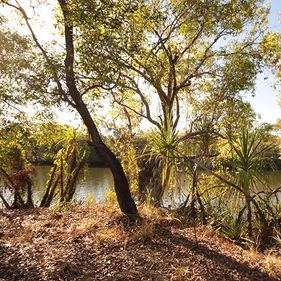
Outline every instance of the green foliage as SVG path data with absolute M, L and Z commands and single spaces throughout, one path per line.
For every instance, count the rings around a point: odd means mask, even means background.
M 71 140 L 75 139 L 82 138 L 76 130 L 72 127 L 68 125 L 62 125 L 56 122 L 52 121 L 44 122 L 38 123 L 33 125 L 32 132 L 32 137 L 31 141 L 32 145 L 31 150 L 31 160 L 37 162 L 42 163 L 46 162 L 47 163 L 53 162 L 55 157 L 57 153 L 61 148 L 66 146 Z
M 266 28 L 267 7 L 263 6 L 263 1 L 252 1 L 224 3 L 220 1 L 211 1 L 207 2 L 199 1 L 154 1 L 148 2 L 136 1 L 99 2 L 82 0 L 71 3 L 71 10 L 73 14 L 73 20 L 80 32 L 77 43 L 81 58 L 81 67 L 102 85 L 106 84 L 111 85 L 116 83 L 120 88 L 116 88 L 115 93 L 121 94 L 130 89 L 137 97 L 144 82 L 149 90 L 149 96 L 143 91 L 142 95 L 149 102 L 151 94 L 158 96 L 164 111 L 169 110 L 160 114 L 171 114 L 171 110 L 176 110 L 176 102 L 175 95 L 179 100 L 188 97 L 188 105 L 192 98 L 200 99 L 205 93 L 205 86 L 211 82 L 212 86 L 218 91 L 230 94 L 236 94 L 240 91 L 253 89 L 254 81 L 260 66 L 260 59 L 257 39 L 255 35 L 260 32 L 264 32 Z M 193 77 L 195 82 L 188 84 Z M 87 56 L 91 51 L 91 57 Z
M 109 190 L 107 191 L 106 192 L 105 197 L 105 201 L 111 205 L 112 206 L 116 206 L 117 202 L 117 198 L 116 194 L 113 190 Z
M 111 146 L 112 150 L 116 153 L 117 157 L 120 159 L 126 175 L 129 181 L 131 192 L 136 193 L 138 189 L 138 176 L 139 170 L 137 162 L 137 157 L 138 157 L 136 149 L 134 145 L 134 138 L 131 133 L 123 127 L 122 129 L 122 127 L 118 129 L 118 136 L 115 137 L 111 142 Z
M 160 131 L 154 130 L 150 133 L 148 140 L 148 144 L 146 150 L 149 155 L 150 160 L 155 159 L 159 166 L 161 170 L 162 178 L 162 187 L 164 190 L 170 187 L 171 181 L 175 179 L 176 174 L 179 162 L 179 156 L 177 152 L 178 138 L 177 134 L 173 134 L 171 131 L 171 127 Z
M 28 119 L 22 119 L 16 122 L 12 122 L 5 124 L 0 129 L 0 158 L 2 163 L 9 163 L 13 157 L 9 157 L 9 150 L 14 147 L 20 149 L 25 156 L 30 162 L 41 163 L 52 163 L 58 151 L 63 147 L 72 139 L 78 137 L 77 131 L 70 126 L 62 125 L 52 120 L 46 122 L 38 121 L 32 121 Z M 81 135 L 79 139 L 83 139 Z
M 55 158 L 54 165 L 59 168 L 57 170 L 56 176 L 59 181 L 60 195 L 60 202 L 70 202 L 72 199 L 75 192 L 76 187 L 76 183 L 81 172 L 85 165 L 87 158 L 89 154 L 89 149 L 87 145 L 79 143 L 74 136 L 62 149 L 58 151 Z M 54 188 L 57 188 L 56 184 L 59 182 L 54 182 Z
M 228 211 L 224 214 L 220 214 L 219 222 L 216 222 L 213 224 L 214 228 L 218 231 L 224 236 L 232 240 L 240 240 L 244 234 L 243 231 L 243 222 L 240 216 L 234 217 L 232 213 Z
M 15 111 L 21 112 L 22 106 L 26 106 L 31 103 L 39 103 L 48 106 L 58 104 L 58 96 L 50 96 L 49 93 L 55 91 L 55 90 L 49 78 L 50 77 L 49 70 L 35 48 L 30 38 L 19 33 L 9 30 L 5 24 L 0 22 L 1 31 L 0 32 L 0 110 L 1 118 L 5 118 L 8 113 L 12 116 L 15 116 Z
M 96 201 L 95 200 L 94 194 L 89 192 L 87 195 L 86 200 L 85 198 L 85 203 L 87 206 L 91 206 L 95 204 Z
M 26 75 L 26 71 L 30 68 L 30 62 L 28 52 L 30 46 L 29 42 L 26 37 L 21 36 L 17 33 L 4 30 L 1 30 L 0 35 L 0 95 L 1 109 L 0 114 L 10 105 L 17 105 L 25 102 L 26 97 L 22 93 L 22 82 Z
M 237 128 L 242 122 L 250 124 L 255 117 L 249 105 L 242 100 L 240 93 L 253 90 L 256 77 L 261 68 L 262 60 L 259 46 L 266 31 L 268 8 L 264 1 L 235 1 L 227 2 L 215 0 L 211 1 L 137 1 L 99 2 L 82 0 L 70 3 L 73 23 L 80 33 L 77 39 L 77 49 L 81 58 L 79 62 L 82 70 L 98 82 L 92 93 L 99 97 L 100 88 L 106 93 L 111 94 L 114 102 L 126 109 L 131 116 L 137 116 L 148 120 L 155 129 L 151 135 L 148 146 L 151 154 L 155 156 L 162 169 L 162 185 L 167 187 L 171 185 L 171 180 L 175 177 L 179 159 L 178 151 L 193 141 L 187 134 L 194 132 L 194 121 L 208 115 L 208 125 L 203 128 L 207 133 L 201 133 L 201 138 L 210 137 L 212 133 L 224 129 L 233 128 L 234 122 Z M 158 108 L 152 108 L 150 104 L 156 104 L 158 101 Z M 90 81 L 81 79 L 84 86 Z M 185 154 L 184 158 L 190 156 L 190 152 Z M 190 122 L 183 122 L 187 117 Z M 183 121 L 181 129 L 179 120 Z M 196 151 L 197 147 L 190 150 Z M 186 134 L 186 137 L 178 137 Z
M 138 184 L 139 180 L 138 175 L 139 174 L 138 159 L 139 155 L 136 146 L 136 140 L 134 131 L 137 131 L 139 126 L 139 119 L 133 117 L 129 115 L 127 110 L 119 106 L 112 106 L 110 113 L 110 122 L 105 122 L 99 121 L 103 124 L 107 123 L 106 124 L 107 127 L 113 135 L 108 139 L 108 143 L 110 147 L 115 154 L 121 162 L 123 168 L 127 178 L 130 186 L 130 190 L 136 195 L 138 188 Z M 130 102 L 133 104 L 133 101 Z
M 233 168 L 235 172 L 235 177 L 238 184 L 248 193 L 254 188 L 256 187 L 257 182 L 259 182 L 266 186 L 266 182 L 262 179 L 264 178 L 263 171 L 266 165 L 269 161 L 268 152 L 270 152 L 274 146 L 265 142 L 266 138 L 266 135 L 262 135 L 262 132 L 251 132 L 247 130 L 243 130 L 239 137 L 237 141 L 230 139 L 230 146 L 232 150 L 232 160 Z
M 76 209 L 80 207 L 80 204 L 76 202 L 64 202 L 63 204 L 59 202 L 57 202 L 52 206 L 50 210 L 54 217 L 59 217 L 63 214 L 60 213 L 74 212 L 72 211 L 78 210 Z
M 0 159 L 1 167 L 5 169 L 8 173 L 18 171 L 23 169 L 27 163 L 26 156 L 28 145 L 28 140 L 30 136 L 29 132 L 19 123 L 11 123 L 0 129 Z

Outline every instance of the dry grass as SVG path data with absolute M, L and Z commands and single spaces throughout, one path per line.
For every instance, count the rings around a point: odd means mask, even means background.
M 280 281 L 281 279 L 281 252 L 279 253 L 274 253 L 273 251 L 269 251 L 263 254 L 254 249 L 250 249 L 252 250 L 245 250 L 245 260 L 250 264 L 253 266 L 260 266 L 264 272 L 266 272 L 268 275 L 273 277 L 276 276 L 280 277 Z
M 173 273 L 170 280 L 173 281 L 183 281 L 190 280 L 189 277 L 192 276 L 192 272 L 189 268 L 185 267 L 178 267 L 180 268 L 176 268 Z
M 264 255 L 262 259 L 262 267 L 264 268 L 265 272 L 269 274 L 271 276 L 279 276 L 281 279 L 281 256 L 277 256 L 273 254 L 269 253 L 265 255 Z
M 100 205 L 81 207 L 53 210 L 41 209 L 37 211 L 5 211 L 0 216 L 0 224 L 3 229 L 3 234 L 0 240 L 4 247 L 0 249 L 0 257 L 3 261 L 0 265 L 0 278 L 8 276 L 16 276 L 8 280 L 134 280 L 171 280 L 175 281 L 188 280 L 229 280 L 229 274 L 235 280 L 261 281 L 270 280 L 269 276 L 280 277 L 281 262 L 277 255 L 272 252 L 263 255 L 255 251 L 246 251 L 218 236 L 210 226 L 197 226 L 197 233 L 195 238 L 194 228 L 180 221 L 173 212 L 148 206 L 140 206 L 139 210 L 143 220 L 133 225 L 116 207 L 104 204 Z M 14 262 L 9 261 L 14 256 Z M 210 268 L 206 274 L 206 267 Z M 255 279 L 251 279 L 254 273 Z
M 155 236 L 155 231 L 154 233 L 155 226 L 153 222 L 145 220 L 140 226 L 136 227 L 132 237 L 132 240 L 137 241 L 143 241 L 143 242 L 147 241 L 151 239 Z

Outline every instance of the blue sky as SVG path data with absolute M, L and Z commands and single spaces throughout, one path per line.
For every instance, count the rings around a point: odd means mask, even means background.
M 281 108 L 279 105 L 279 99 L 281 102 L 281 95 L 278 96 L 277 91 L 272 88 L 274 81 L 274 77 L 269 71 L 265 71 L 265 72 L 259 75 L 257 79 L 255 97 L 247 96 L 246 99 L 250 101 L 251 104 L 254 109 L 260 116 L 261 122 L 265 122 L 274 123 L 277 119 L 281 118 Z M 281 0 L 272 0 L 270 16 L 269 21 L 269 26 L 272 31 L 281 31 Z

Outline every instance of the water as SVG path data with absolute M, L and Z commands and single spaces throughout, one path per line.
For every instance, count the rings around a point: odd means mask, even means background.
M 76 191 L 74 195 L 74 199 L 80 202 L 84 202 L 90 199 L 96 202 L 100 202 L 105 200 L 106 195 L 108 191 L 113 190 L 114 183 L 113 182 L 113 178 L 110 169 L 106 168 L 87 168 L 79 178 L 76 185 Z M 51 166 L 36 166 L 37 175 L 34 179 L 34 200 L 36 204 L 41 200 L 45 190 L 45 186 Z M 176 191 L 173 195 L 173 201 L 166 193 L 164 196 L 164 205 L 171 205 L 178 204 L 185 199 L 184 193 L 188 195 L 188 191 L 190 184 L 187 180 L 182 179 L 181 181 L 183 185 L 182 192 L 178 192 Z M 281 171 L 272 171 L 268 172 L 265 172 L 265 177 L 267 181 L 269 187 L 274 189 L 281 185 Z
M 84 202 L 90 198 L 96 202 L 104 201 L 107 192 L 113 189 L 114 184 L 112 175 L 110 169 L 106 168 L 87 168 L 81 175 L 78 180 L 76 186 L 76 190 L 74 196 L 74 200 L 80 202 Z M 34 196 L 35 202 L 38 202 L 42 197 L 44 193 L 46 181 L 51 167 L 49 166 L 36 166 L 36 175 L 34 179 L 34 189 L 35 187 Z

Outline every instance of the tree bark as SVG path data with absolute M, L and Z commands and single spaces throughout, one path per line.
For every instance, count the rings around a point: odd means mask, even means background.
M 248 233 L 249 238 L 252 238 L 253 233 L 252 224 L 252 215 L 251 204 L 248 198 L 246 198 L 247 215 L 247 219 L 248 227 L 247 225 Z
M 40 207 L 47 207 L 46 205 L 46 201 L 47 202 L 50 195 L 50 191 L 53 183 L 54 177 L 55 179 L 55 174 L 57 169 L 57 165 L 54 165 L 54 166 L 51 171 L 51 175 L 47 183 L 46 190 L 42 200 L 40 204 Z
M 29 176 L 27 176 L 26 179 L 27 195 L 27 200 L 25 206 L 28 208 L 34 208 L 33 198 L 32 194 L 33 196 L 32 187 L 33 187 L 32 182 Z

